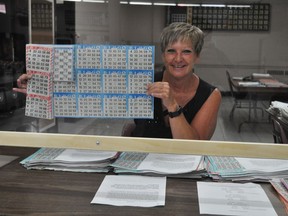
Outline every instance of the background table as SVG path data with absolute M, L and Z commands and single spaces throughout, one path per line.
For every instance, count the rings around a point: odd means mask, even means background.
M 255 119 L 251 119 L 251 112 L 253 108 L 255 108 L 256 103 L 255 100 L 258 101 L 262 100 L 263 101 L 270 101 L 275 97 L 279 97 L 282 95 L 288 95 L 288 86 L 276 87 L 278 86 L 265 86 L 261 85 L 257 86 L 244 86 L 239 84 L 240 82 L 244 82 L 242 80 L 232 79 L 232 84 L 236 91 L 242 93 L 247 93 L 247 95 L 249 103 L 248 115 L 247 120 L 246 120 L 239 124 L 238 132 L 239 131 L 240 132 L 243 124 L 256 123 L 268 123 L 268 121 L 264 122 L 259 120 L 255 112 Z M 254 81 L 258 81 L 256 78 L 255 80 L 251 80 Z M 271 80 L 275 80 L 273 79 L 271 78 Z
M 197 192 L 196 180 L 191 179 L 167 178 L 166 197 L 166 205 L 162 206 L 150 208 L 134 207 L 119 207 L 106 205 L 90 204 L 90 203 L 104 178 L 106 174 L 92 173 L 79 173 L 52 171 L 27 170 L 18 163 L 38 149 L 33 148 L 6 147 L 0 147 L 0 155 L 14 155 L 20 157 L 5 166 L 0 168 L 0 215 L 82 215 L 123 215 L 127 216 L 144 215 L 182 215 L 191 215 L 195 216 L 199 215 L 199 208 Z M 276 192 L 269 183 L 262 185 L 279 216 L 286 215 L 283 205 L 278 198 Z M 215 197 L 215 194 L 210 195 Z

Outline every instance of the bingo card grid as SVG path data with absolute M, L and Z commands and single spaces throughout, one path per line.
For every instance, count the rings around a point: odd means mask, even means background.
M 68 82 L 70 81 L 64 82 L 58 81 L 54 81 L 54 93 L 75 93 L 76 91 L 76 83 L 74 82 Z
M 102 99 L 101 95 L 97 94 L 79 94 L 78 98 L 79 116 L 88 117 L 99 117 L 103 116 L 102 109 Z
M 126 69 L 127 67 L 126 55 L 126 51 L 127 47 L 125 46 L 118 46 L 108 45 L 102 47 L 103 58 L 102 59 L 102 68 L 105 69 Z
M 53 82 L 50 73 L 39 72 L 33 71 L 28 71 L 27 73 L 28 75 L 32 75 L 32 77 L 29 81 L 27 85 L 27 94 L 31 94 L 45 96 L 52 96 L 53 86 Z
M 31 71 L 29 70 L 35 71 L 46 72 L 50 73 L 53 72 L 53 47 L 52 47 L 48 45 L 40 46 L 42 45 L 37 45 L 27 44 L 26 47 L 26 67 L 27 71 Z
M 126 77 L 126 71 L 105 70 L 104 70 L 103 73 L 102 86 L 103 84 L 103 93 L 121 94 L 125 94 L 127 93 L 127 89 L 126 85 L 127 81 Z
M 154 65 L 153 61 L 154 57 L 154 51 L 152 47 L 136 46 L 131 46 L 129 47 L 128 48 L 128 69 L 131 70 L 153 70 Z
M 77 107 L 76 94 L 70 93 L 54 93 L 54 116 L 57 117 L 76 117 L 78 116 Z
M 53 112 L 52 101 L 51 97 L 46 97 L 32 94 L 28 94 L 26 98 L 26 104 L 25 111 L 25 115 L 30 116 L 37 118 L 52 119 L 53 117 Z
M 59 46 L 55 45 L 54 54 L 54 81 L 73 81 L 74 79 L 74 47 L 72 46 Z
M 79 69 L 100 69 L 101 67 L 101 46 L 97 45 L 76 45 L 76 68 Z
M 153 111 L 151 110 L 152 102 L 152 98 L 151 96 L 143 95 L 129 95 L 128 100 L 129 107 L 130 107 L 128 115 L 131 116 L 133 116 L 135 118 L 153 118 Z
M 153 73 L 150 71 L 144 71 L 140 70 L 138 71 L 129 71 L 128 74 L 128 93 L 131 94 L 146 94 L 147 88 L 147 83 L 152 83 L 153 81 Z
M 102 92 L 101 81 L 101 71 L 99 70 L 91 70 L 84 69 L 80 70 L 77 70 L 77 88 L 79 93 L 100 93 Z
M 115 118 L 124 118 L 128 116 L 127 101 L 126 95 L 112 94 L 108 94 L 103 96 L 103 113 L 104 117 Z

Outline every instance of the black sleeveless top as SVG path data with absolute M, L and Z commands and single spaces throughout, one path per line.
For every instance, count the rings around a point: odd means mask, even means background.
M 166 126 L 164 119 L 165 113 L 163 112 L 161 99 L 157 98 L 154 98 L 154 119 L 134 119 L 136 126 L 134 130 L 131 135 L 134 137 L 140 137 L 161 138 L 173 138 L 170 126 Z M 213 91 L 214 91 L 215 87 L 209 84 L 201 79 L 199 79 L 199 85 L 195 95 L 183 108 L 183 113 L 188 123 L 190 124 L 197 113 Z M 162 81 L 163 77 L 163 72 L 155 73 L 155 77 L 154 81 L 157 82 Z

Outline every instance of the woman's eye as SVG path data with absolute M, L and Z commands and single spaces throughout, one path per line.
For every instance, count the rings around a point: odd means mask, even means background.
M 190 50 L 184 50 L 183 53 L 186 54 L 190 54 L 194 51 Z
M 170 53 L 174 53 L 177 52 L 173 49 L 169 49 L 165 52 Z

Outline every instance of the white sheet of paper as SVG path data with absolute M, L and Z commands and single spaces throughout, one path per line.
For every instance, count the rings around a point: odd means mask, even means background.
M 257 86 L 257 87 L 262 85 L 258 82 L 250 81 L 243 81 L 245 82 L 240 82 L 238 83 L 240 87 L 241 86 L 248 86 L 246 87 L 253 86 L 251 87 L 256 86 Z
M 189 172 L 196 170 L 200 162 L 202 157 L 200 156 L 188 155 L 166 154 L 154 154 L 150 153 L 143 161 L 139 166 L 137 169 L 140 170 L 152 170 L 158 172 L 175 174 Z
M 119 206 L 129 206 L 146 207 L 163 206 L 165 205 L 166 183 L 166 177 L 156 177 L 136 176 L 128 175 L 114 176 L 106 175 L 91 203 L 94 204 L 105 204 Z
M 235 158 L 246 170 L 254 170 L 268 172 L 283 171 L 288 169 L 288 160 L 272 159 L 268 159 L 250 158 L 237 158 L 239 157 Z
M 114 157 L 117 153 L 118 152 L 108 151 L 95 151 L 80 149 L 65 149 L 60 155 L 55 158 L 55 160 L 72 161 L 70 162 L 83 161 L 99 161 L 107 159 Z
M 200 214 L 213 214 L 239 216 L 245 216 L 249 215 L 258 216 L 278 216 L 274 209 L 264 190 L 263 190 L 261 186 L 253 183 L 240 184 L 236 183 L 226 183 L 204 182 L 197 182 L 198 196 L 199 202 Z

